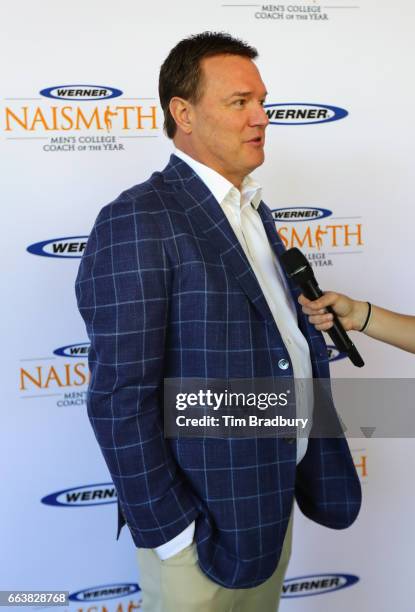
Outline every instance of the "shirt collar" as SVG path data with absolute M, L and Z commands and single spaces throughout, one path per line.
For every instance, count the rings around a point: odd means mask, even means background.
M 240 192 L 236 189 L 232 183 L 216 171 L 202 163 L 197 161 L 179 149 L 175 148 L 174 154 L 188 164 L 205 184 L 211 192 L 220 205 L 232 190 L 236 191 L 242 202 L 249 199 L 256 209 L 257 209 L 261 201 L 261 196 L 262 190 L 259 184 L 249 175 L 245 177 L 242 183 Z

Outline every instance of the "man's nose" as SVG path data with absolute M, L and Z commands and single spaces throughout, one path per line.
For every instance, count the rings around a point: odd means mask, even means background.
M 251 120 L 251 125 L 266 127 L 269 123 L 269 118 L 262 104 L 257 105 L 259 106 L 255 106 L 255 108 L 252 113 Z

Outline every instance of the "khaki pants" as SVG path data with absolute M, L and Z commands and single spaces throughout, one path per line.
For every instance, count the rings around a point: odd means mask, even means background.
M 208 578 L 199 567 L 197 560 L 197 552 L 195 544 L 190 545 L 169 559 L 161 561 L 152 549 L 138 549 L 138 559 L 140 574 L 139 582 L 143 593 L 143 612 L 277 612 L 280 596 L 285 574 L 291 554 L 293 516 L 291 516 L 288 526 L 279 563 L 273 575 L 265 582 L 257 587 L 246 589 L 228 589 L 217 584 Z

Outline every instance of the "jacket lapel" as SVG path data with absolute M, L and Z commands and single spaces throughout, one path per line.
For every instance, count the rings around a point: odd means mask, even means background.
M 274 219 L 270 210 L 269 210 L 262 201 L 258 208 L 258 212 L 262 220 L 267 237 L 272 248 L 279 262 L 280 261 L 280 257 L 286 250 L 284 245 L 276 230 Z M 289 277 L 287 276 L 283 267 L 280 263 L 281 269 L 287 284 L 294 300 L 296 301 L 301 292 Z
M 276 230 L 274 219 L 270 210 L 261 202 L 258 211 L 261 217 L 269 241 L 278 259 L 285 252 L 286 248 L 283 243 Z M 281 264 L 281 269 L 290 291 L 296 308 L 299 327 L 306 338 L 316 333 L 313 326 L 308 322 L 308 318 L 304 314 L 298 301 L 298 298 L 301 293 L 301 289 L 287 276 L 282 265 Z
M 262 316 L 269 322 L 274 323 L 274 319 L 255 275 L 235 234 L 219 204 L 205 184 L 187 164 L 172 154 L 169 164 L 163 172 L 163 177 L 166 183 L 170 183 L 174 187 L 176 199 L 185 210 L 193 224 L 194 231 L 204 238 L 208 239 L 213 248 L 217 251 L 224 266 L 232 272 L 247 296 Z

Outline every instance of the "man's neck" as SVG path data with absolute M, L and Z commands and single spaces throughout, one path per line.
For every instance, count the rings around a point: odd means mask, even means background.
M 213 163 L 209 163 L 209 160 L 206 160 L 205 156 L 201 155 L 192 147 L 184 145 L 184 143 L 173 140 L 174 145 L 178 150 L 187 155 L 196 161 L 208 167 L 218 173 L 228 181 L 235 187 L 240 191 L 244 177 L 239 176 L 237 177 L 228 175 L 222 168 L 217 165 Z

